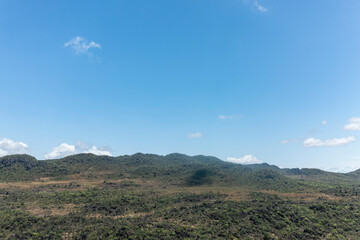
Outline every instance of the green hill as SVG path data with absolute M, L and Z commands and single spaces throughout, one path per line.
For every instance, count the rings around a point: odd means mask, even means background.
M 130 178 L 155 179 L 171 185 L 187 186 L 212 185 L 226 185 L 245 186 L 253 188 L 275 189 L 298 189 L 299 185 L 297 181 L 288 178 L 277 171 L 260 166 L 258 167 L 235 164 L 222 161 L 214 157 L 202 156 L 189 156 L 175 153 L 164 156 L 149 154 L 144 154 L 139 153 L 132 155 L 128 155 L 116 157 L 102 156 L 98 156 L 91 154 L 81 154 L 69 156 L 61 159 L 51 160 L 37 160 L 33 157 L 26 155 L 13 155 L 0 158 L 0 180 L 5 182 L 14 181 L 33 181 L 45 177 L 67 178 L 70 174 L 82 174 L 88 177 L 98 176 L 114 179 L 126 176 Z
M 152 179 L 164 182 L 170 185 L 185 186 L 213 185 L 224 186 L 244 186 L 255 189 L 281 190 L 288 191 L 308 188 L 311 186 L 306 182 L 343 183 L 357 183 L 359 175 L 355 173 L 347 174 L 332 173 L 316 169 L 281 169 L 276 166 L 267 164 L 260 164 L 244 165 L 225 162 L 215 157 L 198 155 L 199 156 L 189 156 L 182 154 L 175 153 L 164 156 L 152 154 L 146 154 L 138 153 L 133 155 L 127 155 L 115 157 L 103 156 L 98 156 L 91 154 L 80 154 L 68 156 L 64 158 L 52 160 L 38 160 L 31 156 L 27 155 L 11 155 L 0 158 L 0 181 L 4 182 L 21 181 L 34 181 L 46 177 L 55 177 L 58 179 L 65 179 L 74 174 L 80 174 L 84 177 L 91 178 L 95 176 L 110 179 L 114 179 L 126 176 L 130 178 Z

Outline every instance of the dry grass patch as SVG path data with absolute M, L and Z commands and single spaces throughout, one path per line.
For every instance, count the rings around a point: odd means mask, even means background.
M 0 183 L 0 188 L 7 189 L 28 189 L 37 187 L 42 186 L 59 184 L 62 185 L 66 185 L 71 183 L 73 181 L 68 180 L 64 180 L 60 181 L 48 180 L 50 181 L 43 181 L 25 182 L 18 182 L 4 183 Z
M 98 219 L 107 218 L 117 219 L 124 218 L 134 218 L 139 217 L 146 216 L 154 214 L 155 211 L 150 211 L 152 212 L 141 212 L 135 213 L 133 212 L 125 214 L 119 215 L 113 215 L 115 216 L 110 215 L 98 214 L 100 213 L 93 214 L 89 214 L 85 217 L 90 218 L 94 218 Z
M 222 194 L 226 195 L 226 200 L 239 201 L 244 201 L 248 200 L 248 196 L 251 192 L 250 190 L 243 188 L 235 187 L 213 186 L 201 186 L 197 187 L 175 187 L 163 189 L 158 189 L 160 194 L 163 195 L 170 195 L 180 193 L 188 193 L 201 194 L 205 194 L 210 192 Z
M 312 201 L 315 201 L 319 199 L 334 200 L 338 200 L 345 199 L 342 197 L 336 197 L 336 196 L 323 193 L 297 193 L 295 192 L 287 193 L 272 191 L 263 190 L 262 192 L 276 195 L 280 197 L 283 197 L 288 198 L 294 200 Z
M 74 209 L 76 205 L 74 204 L 64 204 L 64 205 L 57 207 L 46 208 L 42 208 L 35 206 L 27 208 L 28 213 L 29 212 L 33 215 L 38 217 L 51 216 L 62 216 L 67 215 Z

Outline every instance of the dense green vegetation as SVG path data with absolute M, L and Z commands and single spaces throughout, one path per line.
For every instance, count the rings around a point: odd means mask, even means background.
M 283 169 L 267 164 L 248 165 L 244 166 L 225 162 L 213 157 L 199 156 L 190 157 L 182 154 L 172 154 L 165 156 L 143 154 L 115 157 L 97 156 L 90 154 L 80 154 L 56 160 L 39 160 L 27 155 L 16 155 L 0 158 L 0 239 L 360 239 L 360 227 L 359 174 L 355 172 L 347 174 L 331 173 L 315 169 Z

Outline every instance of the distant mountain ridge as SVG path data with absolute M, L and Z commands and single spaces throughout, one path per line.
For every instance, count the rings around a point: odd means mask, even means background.
M 290 169 L 286 168 L 282 169 L 274 165 L 270 165 L 266 163 L 245 165 L 237 164 L 223 161 L 215 157 L 202 155 L 190 156 L 184 154 L 174 153 L 163 156 L 154 154 L 149 154 L 138 153 L 131 155 L 125 155 L 116 157 L 106 156 L 99 156 L 92 154 L 81 154 L 73 155 L 58 159 L 50 160 L 38 160 L 32 156 L 28 155 L 9 155 L 0 158 L 0 181 L 6 182 L 17 181 L 31 181 L 38 180 L 43 177 L 67 178 L 65 177 L 72 174 L 81 174 L 85 176 L 92 176 L 102 174 L 103 178 L 139 177 L 147 179 L 156 179 L 160 181 L 165 181 L 175 185 L 201 185 L 205 184 L 226 185 L 238 185 L 264 189 L 299 189 L 308 187 L 306 183 L 307 180 L 312 181 L 336 183 L 355 183 L 359 182 L 360 170 L 346 174 L 328 172 L 318 169 L 298 168 Z

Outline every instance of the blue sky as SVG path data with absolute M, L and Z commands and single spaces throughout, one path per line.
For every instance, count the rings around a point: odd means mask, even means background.
M 349 171 L 360 167 L 360 93 L 360 31 L 360 2 L 324 0 L 314 1 L 235 0 L 87 1 L 7 1 L 0 1 L 0 155 L 27 152 L 40 159 L 60 157 L 69 154 L 84 152 L 112 155 L 132 154 L 138 152 L 165 154 L 176 152 L 192 155 L 203 154 L 241 163 L 266 162 L 284 167 L 315 167 L 333 171 Z

